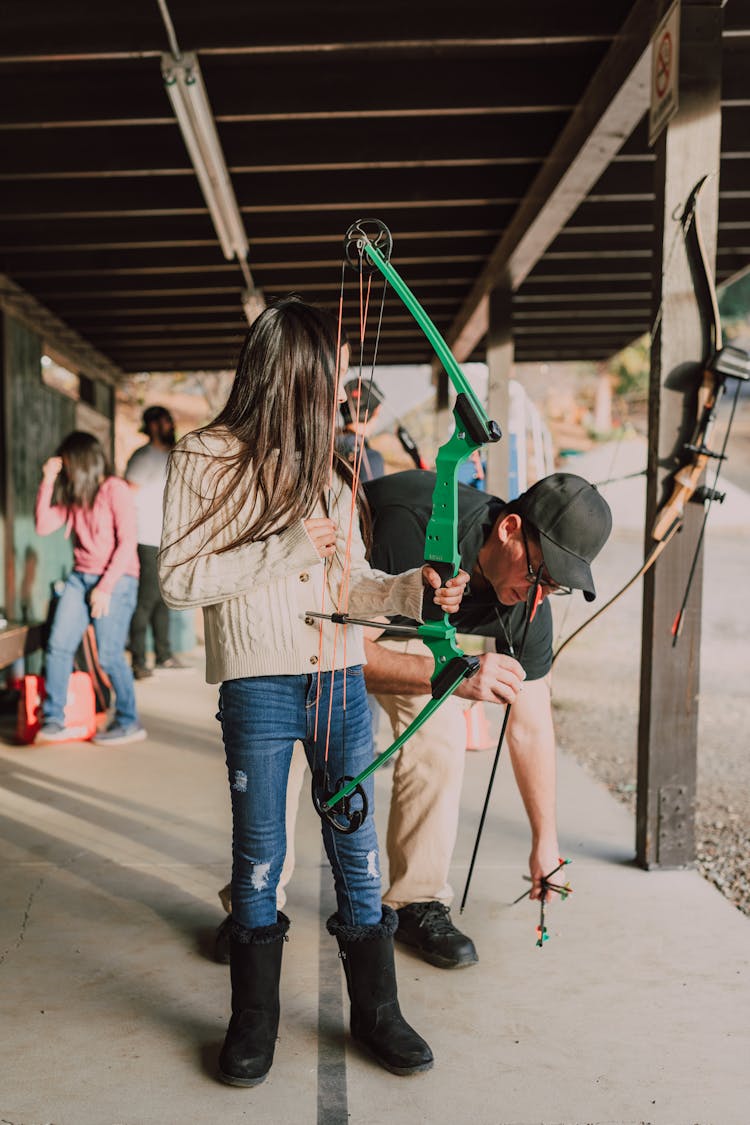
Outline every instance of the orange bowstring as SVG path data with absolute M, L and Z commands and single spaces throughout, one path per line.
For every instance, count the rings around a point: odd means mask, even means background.
M 338 410 L 338 389 L 340 374 L 341 343 L 343 323 L 344 275 L 342 265 L 342 272 L 337 325 L 337 342 L 334 379 L 334 389 L 330 422 L 330 442 L 328 460 L 328 498 L 327 509 L 330 516 L 333 487 L 333 466 L 335 447 L 336 417 Z M 323 621 L 321 620 L 319 628 L 314 729 L 314 738 L 317 742 L 322 668 L 323 640 Z M 320 612 L 325 614 L 326 608 L 327 578 L 326 564 L 324 562 L 324 577 L 322 587 L 321 607 Z M 334 631 L 334 654 L 336 649 L 338 624 Z M 328 738 L 326 744 L 326 762 L 327 760 Z
M 348 608 L 351 572 L 351 556 L 354 522 L 356 515 L 356 500 L 361 470 L 363 443 L 356 449 L 351 492 L 351 498 L 348 530 L 342 570 L 342 578 L 336 612 L 346 613 Z M 358 390 L 361 394 L 364 345 L 371 287 L 371 277 L 368 278 L 367 292 L 364 294 L 363 273 L 360 269 L 360 359 L 358 375 Z M 332 722 L 333 691 L 335 678 L 335 667 L 331 673 L 331 683 L 330 687 L 324 756 L 324 764 L 328 762 Z M 342 711 L 346 711 L 347 699 L 346 658 L 347 632 L 344 628 L 343 637 L 343 688 Z M 339 627 L 337 622 L 334 631 L 334 656 L 335 654 Z M 343 313 L 343 304 L 340 304 L 340 326 Z
M 346 613 L 348 609 L 351 573 L 351 553 L 354 523 L 357 509 L 357 494 L 360 480 L 365 438 L 355 443 L 355 451 L 348 530 L 341 587 L 339 594 L 338 612 Z M 360 361 L 358 371 L 357 394 L 357 404 L 361 399 L 363 372 L 363 358 L 366 328 L 371 290 L 371 276 L 368 280 L 366 296 L 363 292 L 363 276 L 360 270 Z M 344 671 L 343 694 L 343 708 L 346 709 L 346 644 L 347 634 L 344 630 L 343 643 Z M 366 425 L 369 412 L 369 395 L 364 420 Z
M 355 500 L 361 472 L 361 453 L 355 460 L 352 485 L 352 503 L 350 509 L 350 525 L 347 533 L 342 572 L 342 584 L 336 608 L 339 612 L 345 612 L 349 599 L 353 523 L 356 505 Z M 331 442 L 328 449 L 328 514 L 332 509 L 333 481 L 333 465 L 335 449 L 336 417 L 338 409 L 338 397 L 335 393 L 333 397 L 331 420 Z M 343 332 L 344 304 L 343 268 L 341 292 L 338 298 L 338 318 L 336 332 L 336 361 L 334 383 L 336 392 L 341 375 L 341 348 Z M 323 673 L 323 620 L 318 629 L 318 663 L 315 705 L 315 717 L 314 736 L 317 741 L 320 703 L 320 679 Z M 362 272 L 360 272 L 360 356 L 364 345 L 365 327 L 367 323 L 371 283 L 369 280 L 367 298 L 362 297 Z M 326 726 L 325 759 L 327 764 L 333 717 L 333 684 L 336 670 L 332 668 L 331 690 L 328 701 L 328 717 Z M 344 711 L 346 708 L 346 631 L 344 630 L 343 646 L 344 668 Z M 327 585 L 328 580 L 324 580 L 320 612 L 325 613 Z M 338 622 L 334 625 L 333 648 L 335 654 L 338 641 Z M 360 359 L 358 389 L 362 381 L 362 364 Z

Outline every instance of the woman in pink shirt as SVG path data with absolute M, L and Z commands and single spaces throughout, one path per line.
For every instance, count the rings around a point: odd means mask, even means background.
M 43 725 L 35 741 L 45 743 L 69 741 L 83 732 L 64 725 L 64 708 L 75 653 L 89 623 L 93 622 L 101 665 L 109 677 L 116 696 L 115 718 L 107 730 L 95 736 L 93 742 L 112 745 L 142 740 L 147 736 L 137 717 L 132 673 L 124 654 L 131 619 L 136 605 L 139 573 L 135 504 L 127 483 L 111 475 L 102 446 L 91 434 L 76 431 L 66 436 L 56 455 L 46 460 L 36 502 L 36 532 L 44 536 L 66 526 L 66 535 L 74 535 L 74 568 L 66 582 L 56 610 L 46 651 L 45 669 L 46 695 L 43 705 Z

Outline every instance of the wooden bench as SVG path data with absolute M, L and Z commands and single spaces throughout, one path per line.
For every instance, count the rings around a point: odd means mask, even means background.
M 43 623 L 21 624 L 10 622 L 4 628 L 0 629 L 0 669 L 5 667 L 41 648 L 43 643 Z

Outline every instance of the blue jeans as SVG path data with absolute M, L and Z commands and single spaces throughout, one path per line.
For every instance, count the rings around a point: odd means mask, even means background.
M 63 723 L 69 678 L 73 670 L 74 656 L 86 629 L 91 622 L 88 595 L 100 580 L 100 576 L 73 571 L 67 580 L 56 608 L 46 652 L 45 665 L 46 697 L 43 704 L 43 720 Z M 138 578 L 124 575 L 118 580 L 112 593 L 109 615 L 93 620 L 100 663 L 110 680 L 116 696 L 115 722 L 124 726 L 138 725 L 132 672 L 124 655 L 131 620 L 137 600 Z
M 346 670 L 346 713 L 342 710 L 343 672 L 322 674 L 317 741 L 315 735 L 317 675 L 253 677 L 224 681 L 219 693 L 219 713 L 226 756 L 232 804 L 233 831 L 232 911 L 235 921 L 250 929 L 277 922 L 276 889 L 286 853 L 285 814 L 287 781 L 294 741 L 302 740 L 311 769 L 323 767 L 331 683 L 333 677 L 332 719 L 328 753 L 328 777 L 333 784 L 344 774 L 354 776 L 373 761 L 373 739 L 362 666 Z M 344 924 L 368 926 L 380 922 L 382 914 L 378 845 L 372 813 L 374 785 L 371 777 L 364 784 L 370 812 L 358 831 L 346 836 L 322 821 L 323 843 L 333 871 L 339 918 Z

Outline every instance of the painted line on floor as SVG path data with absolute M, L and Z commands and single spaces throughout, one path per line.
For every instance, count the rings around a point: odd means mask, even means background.
M 347 1085 L 344 1010 L 342 992 L 342 969 L 336 940 L 329 935 L 325 927 L 325 920 L 337 910 L 331 869 L 327 858 L 322 851 L 320 874 L 320 911 L 321 917 L 319 953 L 318 1064 L 317 1125 L 349 1125 Z

